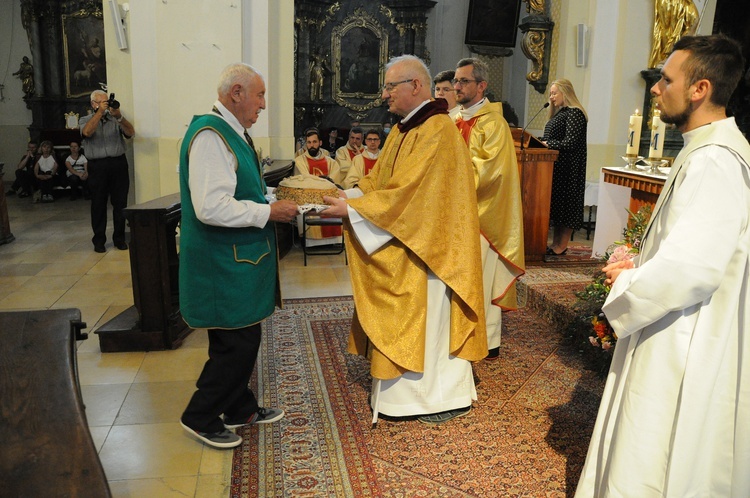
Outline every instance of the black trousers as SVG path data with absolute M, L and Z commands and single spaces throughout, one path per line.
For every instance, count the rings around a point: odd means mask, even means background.
M 67 182 L 71 189 L 71 198 L 77 198 L 79 194 L 78 190 L 81 188 L 85 196 L 89 195 L 88 185 L 88 181 L 82 179 L 76 175 L 72 175 L 67 178 Z
M 197 388 L 182 416 L 182 422 L 189 427 L 200 432 L 221 432 L 224 428 L 221 414 L 234 420 L 248 418 L 259 409 L 257 399 L 248 386 L 256 361 L 261 341 L 261 328 L 260 323 L 240 329 L 227 330 L 221 329 L 208 329 L 209 357 L 196 384 Z
M 32 194 L 35 177 L 32 172 L 25 168 L 20 169 L 16 169 L 15 174 L 15 180 L 11 187 L 14 191 L 19 192 L 24 192 L 28 194 Z
M 94 234 L 92 240 L 94 245 L 104 245 L 106 241 L 107 211 L 107 204 L 109 200 L 112 204 L 113 232 L 112 239 L 115 244 L 125 242 L 125 219 L 123 211 L 127 204 L 127 199 L 129 188 L 129 176 L 126 156 L 124 154 L 118 157 L 105 158 L 87 161 L 89 174 L 88 184 L 91 195 L 91 223 Z

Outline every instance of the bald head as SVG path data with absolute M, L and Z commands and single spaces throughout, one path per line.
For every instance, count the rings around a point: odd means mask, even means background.
M 386 66 L 385 87 L 381 96 L 389 105 L 389 111 L 400 116 L 406 116 L 426 100 L 431 99 L 431 79 L 428 68 L 423 61 L 414 55 L 403 55 L 393 58 Z

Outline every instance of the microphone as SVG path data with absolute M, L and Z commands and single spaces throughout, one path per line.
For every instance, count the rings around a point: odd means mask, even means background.
M 546 102 L 536 113 L 528 123 L 522 129 L 520 144 L 520 150 L 524 150 L 524 134 L 526 129 L 542 111 L 550 106 L 550 102 Z

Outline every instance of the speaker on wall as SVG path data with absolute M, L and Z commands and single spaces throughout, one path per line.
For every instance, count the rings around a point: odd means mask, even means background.
M 587 41 L 588 29 L 586 25 L 581 23 L 577 25 L 576 30 L 576 67 L 582 67 L 586 66 L 587 60 Z
M 117 44 L 119 49 L 124 50 L 128 48 L 127 40 L 125 35 L 124 24 L 121 14 L 119 5 L 117 0 L 109 0 L 110 9 L 112 17 L 112 20 L 114 27 Z
M 518 22 L 521 6 L 523 0 L 470 0 L 465 39 L 466 45 L 473 45 L 511 48 L 515 47 L 518 28 Z

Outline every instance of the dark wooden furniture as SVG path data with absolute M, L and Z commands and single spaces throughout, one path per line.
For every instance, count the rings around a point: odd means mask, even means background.
M 285 159 L 287 160 L 274 160 L 272 164 L 264 171 L 264 179 L 268 187 L 277 187 L 280 181 L 289 176 L 293 176 L 294 164 L 293 160 Z M 291 249 L 293 245 L 294 233 L 294 228 L 291 224 L 285 223 L 277 223 L 275 226 L 279 258 L 283 258 Z
M 304 266 L 307 266 L 307 260 L 308 256 L 317 255 L 337 255 L 343 252 L 345 256 L 345 262 L 348 264 L 345 248 L 345 241 L 342 229 L 340 243 L 329 244 L 318 246 L 307 246 L 307 235 L 308 227 L 316 226 L 321 227 L 330 227 L 332 226 L 343 227 L 343 222 L 341 218 L 323 218 L 313 213 L 304 212 L 303 215 L 303 227 L 301 244 L 303 251 Z
M 79 129 L 45 129 L 40 131 L 40 142 L 46 140 L 50 140 L 54 146 L 66 148 L 69 147 L 70 143 L 74 141 L 80 144 L 82 139 L 82 137 Z
M 604 176 L 604 182 L 631 188 L 629 209 L 632 213 L 636 213 L 642 207 L 647 204 L 653 208 L 664 185 L 667 177 L 659 177 L 636 171 L 631 171 L 620 168 L 605 168 L 601 168 Z
M 5 193 L 5 186 L 3 180 L 4 173 L 0 170 L 0 245 L 6 244 L 11 242 L 16 239 L 11 232 L 8 212 L 7 207 L 7 201 Z
M 144 351 L 174 349 L 180 346 L 185 337 L 192 331 L 183 320 L 179 308 L 179 259 L 177 250 L 176 231 L 181 218 L 180 194 L 176 193 L 143 203 L 126 207 L 125 214 L 130 228 L 131 236 L 129 247 L 134 299 L 135 304 L 97 330 L 101 352 Z M 274 186 L 293 171 L 293 162 L 288 160 L 274 162 L 264 175 L 268 185 Z M 276 224 L 280 258 L 292 247 L 292 227 L 288 224 Z
M 108 497 L 112 495 L 89 430 L 79 386 L 76 359 L 76 341 L 87 337 L 79 331 L 85 327 L 78 309 L 49 310 L 0 313 L 0 393 L 0 410 L 3 420 L 0 424 L 0 438 L 2 445 L 0 456 L 1 495 L 17 497 Z
M 182 319 L 179 308 L 178 272 L 179 268 L 176 240 L 176 230 L 181 218 L 180 194 L 177 193 L 125 208 L 125 214 L 130 228 L 131 236 L 129 247 L 134 299 L 134 305 L 97 330 L 102 352 L 143 351 L 173 349 L 178 347 L 191 330 Z
M 527 132 L 523 132 L 524 149 L 521 149 L 521 129 L 513 127 L 512 132 L 516 148 L 516 153 L 521 182 L 523 210 L 524 236 L 524 249 L 526 262 L 542 261 L 546 251 L 549 228 L 551 193 L 554 163 L 557 159 L 559 152 L 547 148 Z

